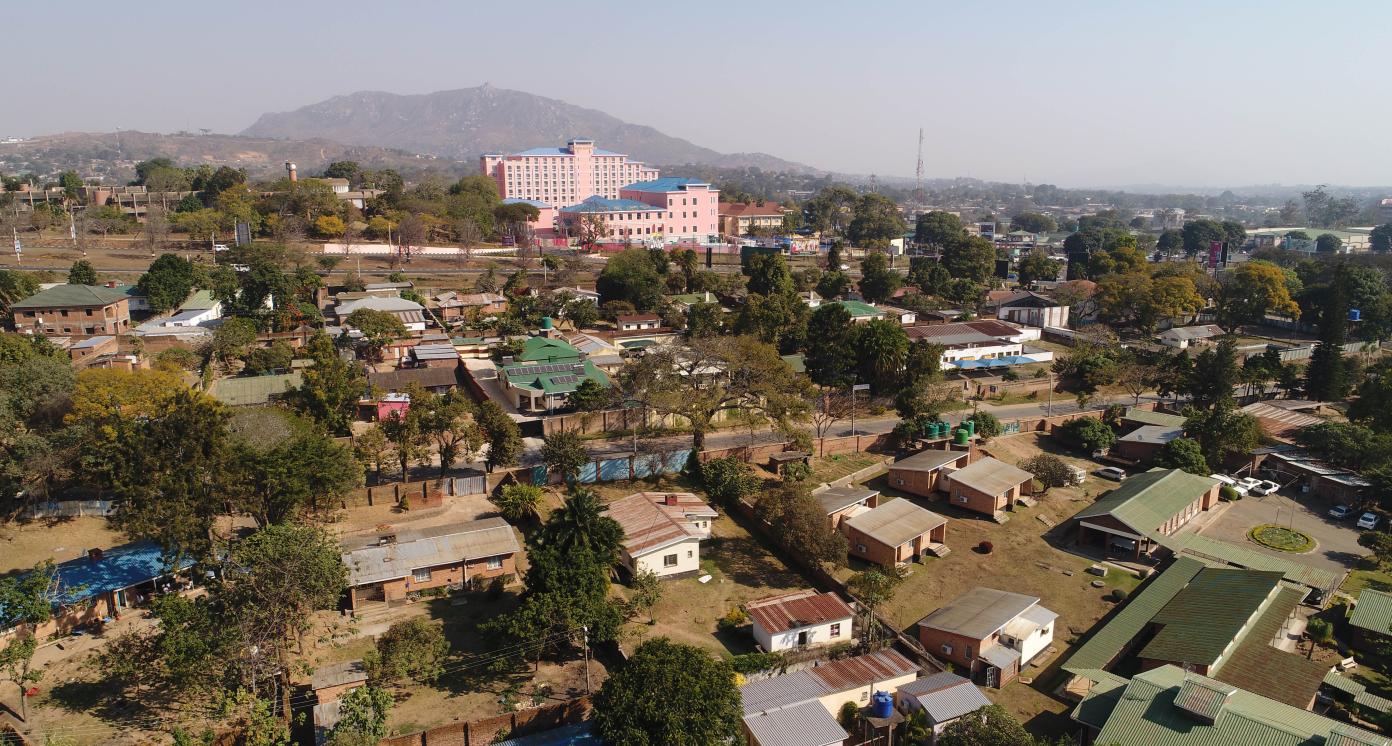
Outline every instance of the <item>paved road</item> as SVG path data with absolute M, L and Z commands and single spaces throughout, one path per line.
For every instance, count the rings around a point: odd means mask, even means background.
M 1359 532 L 1353 524 L 1357 514 L 1341 521 L 1329 517 L 1326 512 L 1333 504 L 1313 496 L 1286 494 L 1250 496 L 1229 504 L 1225 513 L 1199 531 L 1202 535 L 1231 542 L 1263 553 L 1315 567 L 1342 575 L 1369 551 L 1357 544 Z M 1264 523 L 1277 523 L 1290 526 L 1308 534 L 1319 543 L 1310 553 L 1296 554 L 1269 549 L 1249 540 L 1246 534 L 1252 527 Z

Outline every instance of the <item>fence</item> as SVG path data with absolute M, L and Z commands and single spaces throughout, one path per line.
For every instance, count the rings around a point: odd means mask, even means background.
M 662 453 L 642 454 L 627 454 L 588 462 L 580 469 L 577 479 L 582 483 L 610 482 L 649 477 L 660 474 L 676 474 L 684 469 L 690 456 L 690 449 Z M 561 474 L 551 475 L 546 465 L 538 465 L 531 468 L 531 482 L 537 486 L 561 481 Z
M 411 498 L 424 497 L 436 492 L 446 496 L 460 496 L 488 493 L 488 475 L 481 474 L 459 477 L 446 477 L 442 483 L 434 479 L 371 486 L 357 489 L 345 496 L 341 502 L 341 508 L 359 507 L 399 503 L 403 495 Z
M 468 722 L 452 723 L 416 733 L 388 738 L 381 741 L 379 746 L 486 746 L 503 737 L 515 737 L 538 733 L 567 725 L 580 723 L 587 719 L 591 706 L 588 696 L 572 700 Z
M 113 511 L 113 502 L 109 500 L 90 500 L 88 501 L 54 501 L 33 504 L 23 511 L 23 516 L 28 519 L 55 518 L 67 518 L 85 516 L 109 516 Z

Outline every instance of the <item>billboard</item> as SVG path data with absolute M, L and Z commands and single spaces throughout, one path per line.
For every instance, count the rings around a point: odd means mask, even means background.
M 1208 263 L 1208 267 L 1218 267 L 1221 260 L 1223 252 L 1223 243 L 1219 241 L 1211 241 L 1209 246 Z

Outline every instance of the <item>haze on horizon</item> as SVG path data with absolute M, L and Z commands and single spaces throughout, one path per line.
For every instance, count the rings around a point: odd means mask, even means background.
M 1100 3 L 1006 2 L 979 4 L 897 1 L 848 6 L 832 2 L 589 3 L 299 2 L 216 4 L 157 2 L 120 6 L 73 0 L 57 11 L 48 3 L 7 5 L 6 59 L 33 63 L 42 73 L 4 76 L 0 136 L 30 136 L 67 131 L 241 131 L 266 111 L 284 111 L 357 90 L 421 93 L 492 83 L 593 108 L 723 152 L 759 151 L 837 172 L 913 176 L 918 127 L 925 128 L 925 175 L 1078 186 L 1146 184 L 1210 187 L 1273 183 L 1361 186 L 1392 183 L 1392 152 L 1382 135 L 1392 110 L 1382 77 L 1377 30 L 1392 27 L 1392 4 L 1371 2 Z M 523 43 L 548 28 L 555 39 Z

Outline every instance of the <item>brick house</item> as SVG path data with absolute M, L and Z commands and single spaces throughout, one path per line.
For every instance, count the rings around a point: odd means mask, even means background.
M 1157 537 L 1171 535 L 1195 516 L 1217 504 L 1220 484 L 1212 478 L 1187 473 L 1177 469 L 1156 468 L 1142 474 L 1134 475 L 1076 515 L 1079 544 L 1102 545 L 1107 552 L 1118 552 L 1137 558 L 1152 551 L 1159 546 Z
M 839 529 L 848 539 L 848 550 L 851 555 L 888 568 L 911 562 L 927 552 L 939 557 L 946 555 L 945 534 L 947 519 L 921 507 L 906 499 L 896 499 L 842 521 Z
M 45 336 L 73 336 L 120 335 L 130 331 L 130 300 L 128 294 L 116 289 L 99 286 L 60 284 L 41 291 L 11 305 L 15 330 L 21 332 L 28 332 Z
M 473 581 L 517 576 L 515 557 L 521 551 L 513 529 L 503 518 L 495 517 L 472 522 L 375 533 L 344 539 L 342 559 L 349 572 L 349 609 L 357 611 L 366 604 L 399 601 L 414 593 L 437 588 L 460 588 Z
M 919 640 L 928 652 L 965 668 L 973 680 L 999 688 L 1017 676 L 1021 668 L 1046 649 L 1052 641 L 1056 613 L 1040 605 L 1040 598 L 978 586 L 918 621 Z
M 1356 649 L 1375 652 L 1392 637 L 1392 594 L 1366 588 L 1360 592 L 1353 610 L 1348 619 L 1353 645 Z
M 879 491 L 857 486 L 827 488 L 813 494 L 827 514 L 830 528 L 834 530 L 838 529 L 843 521 L 879 506 Z
M 1000 520 L 1006 510 L 1011 509 L 1016 500 L 1027 493 L 1033 477 L 1030 473 L 991 457 L 985 457 L 969 465 L 953 472 L 946 477 L 946 488 L 951 504 Z
M 931 448 L 890 464 L 887 478 L 888 484 L 897 490 L 924 497 L 932 496 L 940 487 L 942 476 L 967 465 L 971 454 L 967 451 L 942 450 Z

